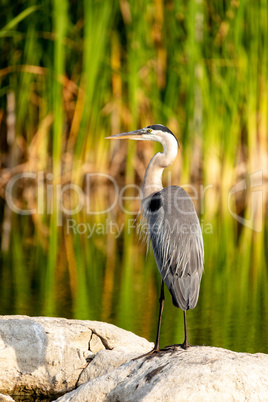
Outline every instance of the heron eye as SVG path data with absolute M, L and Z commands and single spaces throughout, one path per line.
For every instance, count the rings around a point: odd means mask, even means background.
M 152 129 L 148 129 L 148 133 L 152 132 Z

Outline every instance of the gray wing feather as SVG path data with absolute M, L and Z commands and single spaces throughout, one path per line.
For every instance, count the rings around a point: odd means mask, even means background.
M 193 309 L 196 305 L 198 300 L 201 277 L 202 278 L 204 254 L 202 233 L 197 215 L 190 197 L 181 187 L 171 186 L 146 198 L 143 203 L 143 212 L 147 220 L 150 238 L 153 250 L 159 271 L 172 296 L 173 304 L 183 310 Z

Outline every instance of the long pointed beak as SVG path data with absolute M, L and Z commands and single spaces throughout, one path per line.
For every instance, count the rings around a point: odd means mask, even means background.
M 146 130 L 142 129 L 133 131 L 130 132 L 122 133 L 114 135 L 107 137 L 104 138 L 106 139 L 132 139 L 137 140 L 141 139 L 142 134 L 145 134 L 146 132 Z

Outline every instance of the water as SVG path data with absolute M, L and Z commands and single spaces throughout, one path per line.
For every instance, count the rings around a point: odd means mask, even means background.
M 21 217 L 13 215 L 13 219 L 20 225 L 21 232 L 13 227 L 10 239 L 10 252 L 1 254 L 0 314 L 23 314 L 32 316 L 45 315 L 79 319 L 100 320 L 112 323 L 153 341 L 155 337 L 158 313 L 158 302 L 160 287 L 160 277 L 151 250 L 146 256 L 146 247 L 138 241 L 135 230 L 122 232 L 117 239 L 110 233 L 95 233 L 89 240 L 85 234 L 66 233 L 66 225 L 59 230 L 57 264 L 49 280 L 48 264 L 49 250 L 41 241 L 34 229 L 29 230 L 31 223 L 30 217 Z M 268 295 L 266 253 L 262 239 L 266 237 L 267 227 L 262 234 L 251 233 L 247 228 L 246 235 L 235 242 L 230 241 L 237 235 L 230 232 L 230 220 L 222 221 L 214 225 L 213 233 L 204 233 L 205 257 L 205 268 L 201 284 L 199 301 L 195 309 L 187 312 L 189 342 L 194 345 L 206 345 L 226 348 L 240 352 L 268 352 Z M 173 306 L 170 295 L 167 289 L 161 333 L 160 346 L 183 342 L 183 313 Z

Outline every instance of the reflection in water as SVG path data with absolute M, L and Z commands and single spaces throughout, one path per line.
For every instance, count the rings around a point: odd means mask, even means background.
M 0 314 L 48 315 L 82 319 L 101 320 L 112 323 L 154 341 L 157 321 L 160 278 L 151 249 L 146 256 L 146 247 L 138 238 L 133 223 L 128 225 L 128 217 L 119 215 L 117 225 L 125 228 L 119 236 L 111 231 L 94 230 L 89 239 L 87 234 L 71 231 L 67 232 L 67 221 L 58 232 L 59 243 L 57 265 L 53 271 L 49 272 L 49 260 L 46 248 L 36 233 L 32 233 L 30 217 L 12 216 L 20 230 L 13 228 L 11 234 L 11 249 L 9 254 L 3 253 L 1 258 L 2 264 L 0 290 Z M 268 288 L 266 259 L 264 241 L 267 231 L 267 223 L 260 234 L 244 227 L 238 236 L 236 222 L 229 214 L 208 220 L 205 213 L 202 217 L 203 228 L 210 226 L 210 231 L 203 230 L 205 250 L 205 269 L 201 284 L 199 301 L 195 309 L 188 312 L 189 340 L 191 344 L 217 346 L 245 352 L 268 352 Z M 173 305 L 168 291 L 166 296 L 161 333 L 161 346 L 183 342 L 183 313 Z M 93 226 L 95 223 L 107 225 L 106 221 L 114 221 L 112 216 L 104 217 L 103 222 L 99 217 L 89 220 L 87 216 L 82 214 L 75 216 L 77 224 L 82 223 Z M 51 276 L 53 280 L 47 280 Z

